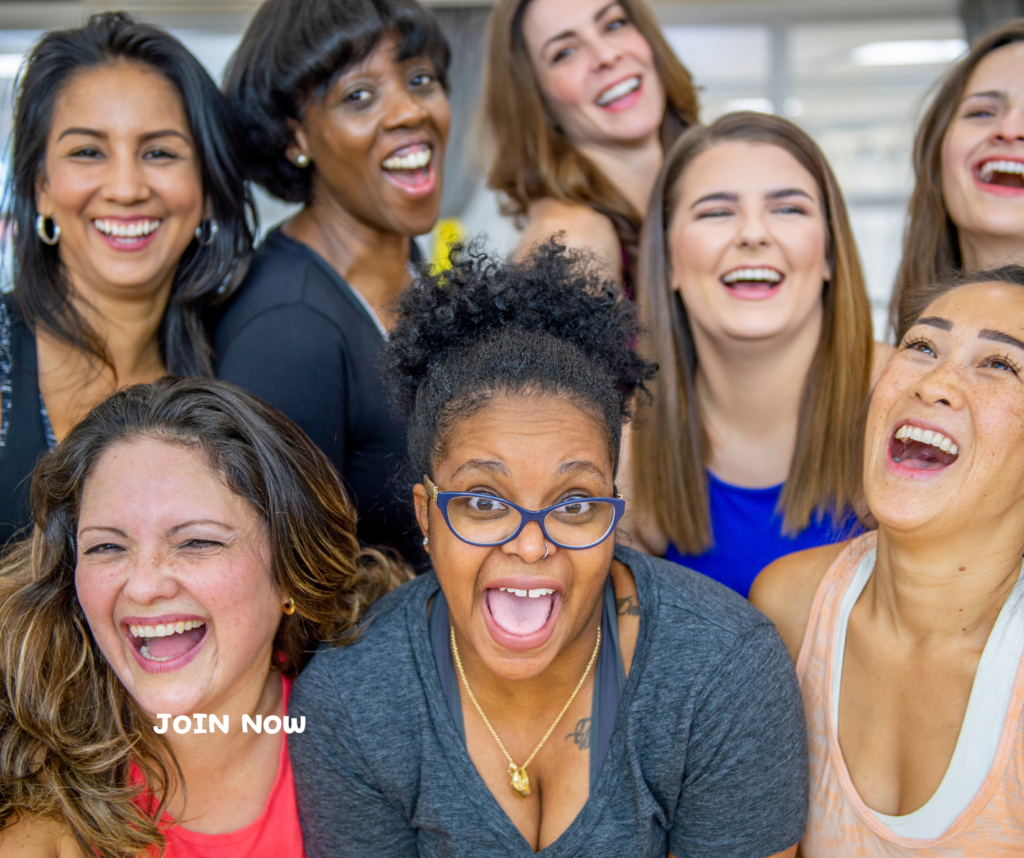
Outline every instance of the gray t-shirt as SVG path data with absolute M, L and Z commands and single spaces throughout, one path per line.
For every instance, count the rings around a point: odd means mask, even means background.
M 619 546 L 615 556 L 631 569 L 637 584 L 641 625 L 631 669 L 621 699 L 610 749 L 586 805 L 562 835 L 538 854 L 546 858 L 664 858 L 669 850 L 679 858 L 764 858 L 789 848 L 803 836 L 807 810 L 808 770 L 803 708 L 792 662 L 771 622 L 734 592 L 690 570 Z M 307 858 L 492 858 L 535 854 L 487 788 L 470 759 L 445 700 L 428 633 L 427 602 L 439 587 L 433 572 L 408 583 L 378 602 L 358 642 L 342 649 L 322 647 L 296 681 L 289 702 L 289 716 L 306 716 L 305 732 L 288 737 Z

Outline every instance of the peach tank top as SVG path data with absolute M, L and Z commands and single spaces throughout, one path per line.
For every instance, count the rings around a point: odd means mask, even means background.
M 872 532 L 853 540 L 829 570 L 818 589 L 797 663 L 807 722 L 810 766 L 810 807 L 806 834 L 801 844 L 801 858 L 987 858 L 1024 855 L 1024 661 L 1018 670 L 994 762 L 978 793 L 940 836 L 924 840 L 895 835 L 862 801 L 851 780 L 840 750 L 832 702 L 833 668 L 841 604 L 862 560 L 876 547 L 876 534 Z

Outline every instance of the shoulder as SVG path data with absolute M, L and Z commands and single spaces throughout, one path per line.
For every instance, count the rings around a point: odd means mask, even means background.
M 82 853 L 66 829 L 55 821 L 33 816 L 26 816 L 0 831 L 0 858 L 82 858 Z
M 607 257 L 608 261 L 621 269 L 621 245 L 611 220 L 587 206 L 562 202 L 551 198 L 544 198 L 531 202 L 527 214 L 527 221 L 516 252 L 518 258 L 527 255 L 532 248 L 557 233 L 561 233 L 569 246 L 596 251 Z
M 850 542 L 849 541 L 817 547 L 783 556 L 766 567 L 755 580 L 750 591 L 750 602 L 773 621 L 794 660 L 798 657 L 816 594 L 823 579 Z

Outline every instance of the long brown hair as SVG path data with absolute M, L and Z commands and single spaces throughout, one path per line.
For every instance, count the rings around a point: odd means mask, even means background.
M 1018 19 L 980 36 L 973 44 L 968 54 L 937 83 L 937 91 L 917 131 L 913 153 L 915 184 L 909 205 L 909 217 L 904 239 L 902 260 L 897 274 L 890 305 L 890 321 L 894 330 L 903 311 L 901 304 L 905 299 L 914 302 L 912 292 L 939 280 L 946 279 L 963 268 L 958 231 L 946 209 L 942 185 L 942 150 L 947 133 L 957 113 L 970 77 L 983 59 L 999 48 L 1024 40 L 1024 19 Z
M 615 187 L 611 181 L 566 138 L 546 105 L 522 34 L 522 19 L 529 0 L 497 0 L 488 23 L 488 56 L 480 108 L 482 147 L 489 154 L 488 185 L 502 195 L 502 213 L 518 217 L 525 215 L 531 202 L 545 197 L 588 206 L 610 218 L 631 262 L 636 256 L 642 215 Z M 662 147 L 666 152 L 684 130 L 698 121 L 698 100 L 690 75 L 669 46 L 652 11 L 643 0 L 618 0 L 630 20 L 651 46 L 656 70 L 666 91 L 666 110 L 660 131 Z
M 785 119 L 756 113 L 728 113 L 709 127 L 695 127 L 683 135 L 668 156 L 653 191 L 642 234 L 638 299 L 643 327 L 642 352 L 659 364 L 652 404 L 641 411 L 633 433 L 632 451 L 637 503 L 684 554 L 699 554 L 712 544 L 706 469 L 709 444 L 695 388 L 698 359 L 685 306 L 678 292 L 671 287 L 668 237 L 685 170 L 700 153 L 727 140 L 773 144 L 787 151 L 810 173 L 819 188 L 828 235 L 827 256 L 833 277 L 823 290 L 824 315 L 819 343 L 804 385 L 799 414 L 796 449 L 779 502 L 786 532 L 797 533 L 808 525 L 813 514 L 828 511 L 843 517 L 859 495 L 856 419 L 869 388 L 872 339 L 870 307 L 846 209 L 837 182 L 822 152 L 808 135 Z
M 100 456 L 113 445 L 149 436 L 198 450 L 223 477 L 230 489 L 251 504 L 266 526 L 273 579 L 285 598 L 293 598 L 297 611 L 283 616 L 274 644 L 276 656 L 268 667 L 292 676 L 301 671 L 322 639 L 342 644 L 351 639 L 366 608 L 405 574 L 381 554 L 360 549 L 355 534 L 355 513 L 330 463 L 293 422 L 248 394 L 221 381 L 170 379 L 125 389 L 94 408 L 37 467 L 32 486 L 34 533 L 0 561 L 0 707 L 0 831 L 25 816 L 55 820 L 73 836 L 83 853 L 108 858 L 136 856 L 164 842 L 157 825 L 172 784 L 181 778 L 169 746 L 117 677 L 97 645 L 76 594 L 77 527 L 83 490 Z M 146 789 L 162 800 L 151 817 L 134 802 L 142 787 L 132 785 L 130 767 L 134 761 L 143 773 Z

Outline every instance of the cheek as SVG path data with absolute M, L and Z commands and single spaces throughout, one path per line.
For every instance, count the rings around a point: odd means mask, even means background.
M 201 215 L 204 202 L 203 190 L 200 178 L 194 167 L 184 167 L 180 170 L 170 171 L 155 176 L 150 184 L 169 207 L 172 212 L 187 216 Z
M 580 108 L 585 100 L 584 95 L 583 75 L 569 64 L 559 69 L 550 72 L 540 77 L 540 88 L 543 97 L 554 114 L 557 120 L 564 121 L 563 111 L 570 111 L 575 108 Z M 571 65 L 582 66 L 581 62 Z
M 84 569 L 80 567 L 75 570 L 75 585 L 77 597 L 94 635 L 99 638 L 113 629 L 113 611 L 123 583 L 115 573 L 93 569 Z
M 680 291 L 686 301 L 699 299 L 717 273 L 718 263 L 728 241 L 725 231 L 706 228 L 704 224 L 698 222 L 672 229 L 670 233 L 670 253 L 673 287 Z

